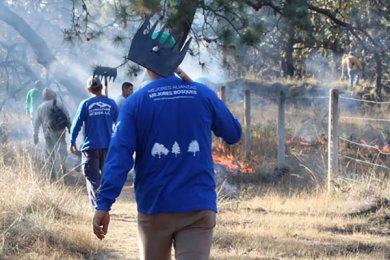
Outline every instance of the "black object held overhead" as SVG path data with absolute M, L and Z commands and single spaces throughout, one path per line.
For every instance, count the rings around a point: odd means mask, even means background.
M 179 44 L 184 36 L 183 32 L 171 47 L 169 44 L 172 36 L 166 37 L 165 41 L 161 42 L 162 35 L 164 34 L 164 27 L 159 31 L 157 36 L 154 40 L 152 36 L 157 26 L 157 20 L 151 27 L 149 20 L 151 19 L 146 19 L 145 21 L 137 31 L 133 38 L 127 58 L 132 61 L 164 77 L 170 76 L 183 60 L 188 49 L 192 38 L 191 38 L 185 42 L 183 49 Z
M 105 92 L 105 96 L 109 97 L 108 96 L 108 81 L 112 80 L 114 82 L 117 76 L 117 68 L 108 67 L 102 66 L 96 66 L 94 69 L 93 73 L 93 77 L 97 77 L 100 79 L 104 79 Z
M 108 67 L 102 66 L 96 66 L 94 69 L 93 73 L 93 77 L 97 77 L 100 79 L 104 79 L 105 83 L 106 87 L 107 86 L 107 82 L 111 80 L 114 82 L 117 76 L 117 68 Z

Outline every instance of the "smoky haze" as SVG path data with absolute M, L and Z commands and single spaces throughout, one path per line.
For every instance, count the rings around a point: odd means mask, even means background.
M 136 20 L 127 23 L 126 28 L 114 19 L 115 15 L 111 9 L 104 9 L 97 5 L 96 9 L 88 10 L 90 15 L 87 32 L 83 23 L 78 23 L 79 27 L 73 27 L 72 18 L 75 22 L 84 12 L 82 6 L 73 5 L 73 1 L 10 1 L 0 2 L 0 23 L 1 27 L 0 36 L 8 40 L 7 46 L 0 45 L 1 56 L 7 56 L 6 52 L 10 49 L 9 55 L 15 60 L 19 61 L 18 69 L 9 71 L 7 84 L 0 94 L 4 101 L 1 107 L 3 112 L 11 111 L 24 115 L 24 98 L 26 93 L 36 79 L 41 79 L 64 99 L 69 110 L 73 116 L 80 100 L 87 97 L 86 84 L 87 78 L 92 75 L 93 67 L 97 65 L 116 67 L 124 62 L 130 45 L 132 36 L 142 21 Z M 276 18 L 266 10 L 251 14 L 263 22 L 265 32 L 263 42 L 255 52 L 249 52 L 244 47 L 239 61 L 231 62 L 232 68 L 224 69 L 220 45 L 211 43 L 207 45 L 193 41 L 193 48 L 197 49 L 198 57 L 187 54 L 181 66 L 192 79 L 211 85 L 221 85 L 237 77 L 246 77 L 248 73 L 252 73 L 256 76 L 256 80 L 263 80 L 280 75 L 280 60 L 283 40 L 286 36 L 283 32 L 275 29 Z M 338 78 L 340 73 L 329 58 L 313 53 L 303 64 L 307 73 L 318 79 L 319 83 L 326 86 L 330 82 Z M 122 82 L 129 81 L 135 85 L 135 90 L 142 86 L 145 76 L 145 70 L 141 70 L 137 76 L 129 76 L 128 69 L 134 63 L 130 62 L 118 69 L 118 76 L 115 82 L 109 82 L 108 96 L 114 98 L 120 95 Z M 199 13 L 193 25 L 193 32 L 197 33 L 203 30 L 201 23 L 205 19 Z M 23 20 L 36 35 L 28 34 L 23 34 L 16 30 Z M 116 43 L 112 40 L 118 35 L 123 36 L 123 41 Z M 4 19 L 13 11 L 18 18 L 10 19 Z M 16 106 L 4 106 L 9 100 L 16 101 Z M 97 36 L 92 33 L 91 29 L 99 30 L 103 33 Z M 0 84 L 6 84 L 2 78 L 7 76 L 3 73 L 0 78 Z M 241 74 L 236 75 L 231 72 L 240 68 Z M 38 47 L 33 44 L 42 39 L 42 45 Z M 211 32 L 205 31 L 206 35 L 211 37 Z M 50 61 L 50 54 L 54 57 L 55 61 Z M 74 35 L 75 29 L 82 33 Z M 71 17 L 73 7 L 75 16 Z M 67 29 L 70 34 L 64 33 Z

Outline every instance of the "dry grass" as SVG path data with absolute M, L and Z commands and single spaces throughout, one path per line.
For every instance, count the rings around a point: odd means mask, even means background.
M 390 213 L 389 190 L 390 180 L 387 169 L 383 170 L 374 166 L 340 158 L 340 172 L 338 176 L 332 176 L 332 193 L 326 193 L 327 145 L 308 146 L 296 145 L 287 145 L 287 160 L 290 170 L 280 173 L 275 171 L 277 147 L 277 105 L 262 100 L 260 95 L 252 97 L 253 110 L 252 115 L 252 147 L 251 164 L 256 167 L 256 173 L 243 177 L 232 177 L 231 181 L 241 187 L 240 200 L 228 200 L 224 198 L 221 202 L 211 259 L 390 259 Z M 323 101 L 314 99 L 310 102 L 303 102 L 299 106 L 289 106 L 286 112 L 286 134 L 294 136 L 320 136 L 327 133 L 327 100 Z M 344 137 L 356 132 L 358 137 L 370 139 L 370 134 L 376 139 L 381 129 L 388 140 L 387 124 L 368 126 L 362 121 L 349 122 L 342 121 L 340 134 Z M 342 143 L 340 153 L 384 165 L 390 165 L 388 155 L 379 155 L 377 151 L 370 151 L 353 147 L 346 148 Z M 378 106 L 363 105 L 351 111 L 348 103 L 343 100 L 342 115 L 353 115 L 363 117 L 388 118 L 387 110 Z M 234 146 L 233 153 L 238 159 L 243 157 L 243 143 Z M 232 106 L 239 118 L 243 118 L 243 108 L 239 102 Z M 297 96 L 304 101 L 305 93 L 297 89 Z M 333 84 L 346 88 L 346 83 L 337 82 Z
M 17 259 L 78 259 L 93 258 L 100 250 L 97 240 L 92 237 L 91 222 L 92 213 L 86 204 L 86 198 L 82 193 L 83 187 L 68 187 L 61 183 L 50 182 L 42 167 L 42 163 L 36 158 L 25 143 L 18 146 L 3 143 L 0 154 L 0 236 L 0 258 Z
M 247 200 L 226 202 L 220 203 L 220 212 L 218 216 L 218 225 L 215 231 L 212 259 L 361 259 L 385 259 L 390 256 L 389 221 L 379 221 L 389 218 L 390 208 L 378 207 L 377 211 L 371 214 L 351 216 L 348 213 L 357 211 L 364 203 L 373 203 L 358 197 L 353 198 L 346 194 L 338 194 L 331 196 L 324 193 L 304 193 L 297 195 L 286 196 L 271 191 Z
M 252 153 L 248 162 L 257 169 L 253 175 L 234 175 L 228 180 L 239 187 L 240 195 L 238 199 L 220 196 L 220 210 L 212 250 L 211 259 L 390 259 L 390 253 L 390 183 L 387 170 L 381 172 L 378 168 L 340 159 L 341 173 L 332 180 L 333 194 L 325 193 L 326 167 L 326 146 L 287 146 L 287 153 L 290 170 L 282 173 L 276 171 L 276 106 L 271 102 L 266 102 L 261 98 L 253 98 Z M 50 182 L 47 173 L 42 166 L 42 161 L 26 143 L 17 145 L 3 144 L 0 151 L 0 258 L 17 259 L 79 259 L 92 258 L 115 259 L 137 259 L 136 232 L 136 207 L 131 189 L 127 187 L 113 208 L 109 232 L 105 241 L 100 244 L 93 236 L 90 223 L 92 216 L 87 204 L 84 187 Z M 303 135 L 321 135 L 326 129 L 326 114 L 318 103 L 313 103 L 305 108 L 292 106 L 286 111 L 287 135 L 300 135 L 303 130 L 311 129 Z M 341 145 L 341 152 L 358 156 L 362 155 L 388 165 L 388 156 L 378 157 L 374 154 Z M 358 131 L 359 136 L 367 136 L 371 128 L 366 129 L 361 122 L 343 122 L 342 133 L 349 136 L 349 130 Z M 244 160 L 243 141 L 229 150 L 237 159 Z M 368 112 L 381 118 L 385 111 L 369 107 Z M 236 103 L 233 109 L 242 118 L 242 110 Z M 386 139 L 389 134 L 385 132 Z

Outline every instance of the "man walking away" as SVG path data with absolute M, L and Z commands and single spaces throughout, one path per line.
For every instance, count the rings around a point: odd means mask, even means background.
M 116 101 L 117 104 L 119 109 L 121 108 L 127 97 L 131 95 L 133 92 L 133 84 L 129 82 L 124 82 L 122 85 L 122 91 L 121 95 L 117 97 L 115 101 Z
M 57 173 L 57 180 L 60 172 L 63 174 L 66 172 L 66 168 L 65 164 L 67 155 L 67 147 L 65 139 L 66 129 L 67 128 L 69 133 L 70 125 L 70 120 L 69 113 L 62 102 L 59 102 L 55 92 L 49 88 L 45 88 L 42 95 L 43 103 L 37 108 L 36 115 L 33 126 L 33 134 L 34 144 L 39 143 L 39 130 L 42 125 L 42 127 L 46 145 L 46 154 L 48 155 L 53 172 Z M 57 164 L 61 167 L 61 171 L 56 169 Z
M 96 196 L 100 184 L 101 176 L 106 155 L 112 135 L 115 122 L 116 122 L 119 110 L 114 100 L 102 95 L 102 82 L 96 77 L 90 77 L 87 82 L 87 87 L 92 97 L 86 99 L 81 102 L 75 115 L 72 124 L 70 136 L 70 151 L 75 154 L 78 150 L 76 146 L 76 140 L 82 126 L 84 127 L 84 138 L 81 145 L 82 159 L 82 170 L 86 180 L 87 189 L 89 197 L 90 206 L 94 209 L 96 206 Z
M 152 32 L 145 36 L 142 26 L 133 39 L 130 55 L 134 44 L 141 47 L 135 50 L 141 61 L 147 54 L 153 62 L 141 64 L 147 68 L 152 81 L 132 95 L 122 107 L 117 126 L 108 154 L 101 189 L 99 193 L 93 224 L 94 233 L 100 240 L 105 237 L 108 227 L 111 207 L 123 188 L 128 172 L 134 166 L 133 153 L 136 152 L 135 167 L 135 182 L 134 187 L 138 213 L 138 228 L 140 260 L 170 260 L 172 247 L 175 248 L 176 260 L 208 260 L 211 247 L 213 230 L 216 223 L 217 201 L 216 186 L 211 149 L 212 143 L 212 132 L 229 144 L 237 143 L 241 136 L 241 125 L 225 105 L 209 87 L 193 81 L 184 81 L 173 73 L 184 57 L 183 53 L 178 54 L 166 39 L 172 36 L 164 34 L 160 37 L 148 38 Z M 162 76 L 155 71 L 165 71 L 167 75 Z M 152 46 L 151 51 L 143 46 Z M 175 62 L 159 57 L 168 57 Z M 137 37 L 143 38 L 138 41 Z

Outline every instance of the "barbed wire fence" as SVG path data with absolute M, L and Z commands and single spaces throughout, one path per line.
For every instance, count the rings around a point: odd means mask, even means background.
M 390 167 L 386 165 L 378 160 L 379 156 L 385 156 L 390 155 L 390 147 L 382 130 L 377 130 L 380 141 L 376 140 L 372 142 L 368 142 L 361 138 L 355 138 L 352 134 L 348 137 L 341 134 L 338 128 L 339 123 L 350 121 L 351 122 L 364 122 L 360 125 L 369 125 L 373 131 L 372 124 L 377 123 L 381 124 L 383 126 L 384 123 L 390 123 L 390 119 L 367 116 L 349 116 L 340 114 L 339 104 L 347 102 L 361 103 L 365 104 L 374 105 L 378 107 L 382 107 L 390 104 L 390 102 L 382 102 L 362 99 L 341 95 L 338 89 L 331 89 L 329 95 L 330 98 L 329 103 L 329 109 L 330 117 L 334 117 L 338 119 L 336 125 L 333 121 L 329 120 L 329 129 L 333 129 L 332 132 L 337 134 L 332 135 L 332 140 L 329 141 L 328 146 L 329 151 L 334 151 L 329 154 L 328 165 L 333 165 L 328 170 L 328 189 L 330 192 L 332 177 L 339 175 L 340 171 L 338 160 L 340 158 L 346 159 L 352 162 L 366 165 L 372 167 L 373 170 L 381 169 L 389 171 Z M 356 156 L 347 155 L 340 151 L 339 146 L 342 142 L 348 147 L 364 148 L 377 154 L 372 161 L 365 158 L 361 159 Z
M 340 113 L 340 106 L 347 102 L 362 102 L 378 106 L 389 105 L 390 102 L 382 102 L 367 100 L 341 95 L 339 89 L 330 89 L 328 97 L 313 97 L 313 99 L 328 99 L 328 128 L 327 153 L 328 157 L 327 166 L 327 188 L 330 192 L 332 188 L 332 182 L 335 176 L 340 176 L 341 167 L 340 158 L 371 166 L 375 169 L 381 169 L 390 170 L 389 166 L 377 162 L 373 162 L 367 159 L 362 159 L 342 153 L 340 150 L 340 143 L 343 142 L 348 146 L 363 147 L 376 152 L 380 155 L 390 155 L 390 147 L 382 131 L 380 131 L 381 141 L 374 144 L 370 144 L 361 139 L 357 140 L 353 140 L 352 135 L 349 138 L 341 135 L 345 132 L 340 131 L 340 124 L 348 120 L 356 122 L 359 121 L 369 122 L 369 126 L 373 122 L 386 123 L 390 123 L 390 119 L 384 118 L 378 118 L 359 116 L 350 116 Z M 284 146 L 285 142 L 284 124 L 283 122 L 284 118 L 283 114 L 284 106 L 283 102 L 278 103 L 280 117 L 278 121 L 278 135 L 279 139 L 277 147 Z M 284 165 L 285 151 L 282 149 L 278 149 L 278 167 Z M 283 100 L 284 93 L 281 93 L 281 100 Z M 281 121 L 283 125 L 279 125 Z
M 390 119 L 384 118 L 376 118 L 368 116 L 360 111 L 356 111 L 352 115 L 348 115 L 339 109 L 342 106 L 346 106 L 350 103 L 359 103 L 363 102 L 370 105 L 381 106 L 390 105 L 390 102 L 380 102 L 356 98 L 337 89 L 330 89 L 328 95 L 309 97 L 305 97 L 306 99 L 321 100 L 321 105 L 328 101 L 328 107 L 325 112 L 327 117 L 327 147 L 326 151 L 327 155 L 326 169 L 327 189 L 331 192 L 333 179 L 337 176 L 342 177 L 341 173 L 343 165 L 340 161 L 345 159 L 351 162 L 370 166 L 376 169 L 390 170 L 390 166 L 383 164 L 382 162 L 374 161 L 343 153 L 340 149 L 340 143 L 344 144 L 348 146 L 360 147 L 374 151 L 381 155 L 385 156 L 390 155 L 390 148 L 383 133 L 382 132 L 381 145 L 366 142 L 362 139 L 355 139 L 350 136 L 344 136 L 346 131 L 340 131 L 340 127 L 344 122 L 349 121 L 356 123 L 361 121 L 366 123 L 360 123 L 360 125 L 370 125 L 374 122 L 381 124 L 386 123 L 390 123 Z M 287 144 L 286 135 L 286 94 L 285 90 L 281 90 L 277 99 L 277 116 L 275 119 L 277 122 L 277 146 L 276 167 L 280 169 L 288 167 L 288 162 L 286 162 L 286 148 Z M 253 146 L 252 141 L 251 124 L 253 121 L 251 117 L 252 112 L 251 95 L 253 95 L 250 90 L 243 90 L 244 120 L 243 124 L 244 136 L 244 148 L 246 157 L 249 157 Z M 226 100 L 225 88 L 221 88 L 221 99 Z M 287 120 L 288 118 L 292 115 L 287 114 Z

